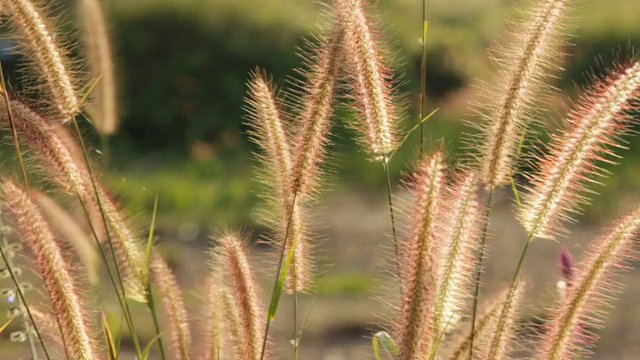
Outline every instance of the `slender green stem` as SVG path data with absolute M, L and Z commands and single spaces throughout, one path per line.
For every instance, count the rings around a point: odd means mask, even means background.
M 488 233 L 488 227 L 490 219 L 491 208 L 494 189 L 495 188 L 491 187 L 488 194 L 484 211 L 484 222 L 482 231 L 481 242 L 478 261 L 476 268 L 473 304 L 471 324 L 469 359 L 473 359 L 473 353 L 475 333 L 475 326 L 478 307 L 478 303 L 480 284 L 482 269 L 486 247 L 486 241 Z
M 92 222 L 90 219 L 90 215 L 80 195 L 76 194 L 77 197 L 85 215 L 88 220 L 89 226 L 100 254 L 105 266 L 118 300 L 120 307 L 123 311 L 124 318 L 128 328 L 134 339 L 134 346 L 137 341 L 137 337 L 134 336 L 135 332 L 132 322 L 131 317 L 127 316 L 126 309 L 128 309 L 128 305 L 126 305 L 126 298 L 124 292 L 120 292 L 113 272 L 109 264 L 107 256 L 101 244 L 100 244 L 98 235 Z
M 293 338 L 294 344 L 293 342 L 294 352 L 294 360 L 298 360 L 299 358 L 299 342 L 298 325 L 297 327 L 298 321 L 297 317 L 298 309 L 298 293 L 294 288 L 293 299 L 293 332 L 294 336 Z
M 83 158 L 88 171 L 91 182 L 93 192 L 100 211 L 101 216 L 109 246 L 111 255 L 114 262 L 115 272 L 120 286 L 120 290 L 122 294 L 122 300 L 120 305 L 123 306 L 123 309 L 132 338 L 138 356 L 141 356 L 142 352 L 132 319 L 130 310 L 126 295 L 126 291 L 116 256 L 110 231 L 99 191 L 95 180 L 95 176 L 90 162 L 83 137 L 76 118 L 73 116 L 71 120 L 78 137 L 81 146 Z M 108 262 L 104 263 L 108 268 Z M 96 242 L 98 238 L 96 235 Z
M 400 270 L 399 245 L 398 243 L 393 202 L 391 181 L 390 174 L 389 163 L 388 159 L 386 155 L 384 155 L 382 164 L 386 177 L 387 197 L 389 212 L 390 219 L 392 231 L 392 236 L 395 256 L 396 266 L 399 274 Z
M 427 44 L 426 46 L 429 18 L 429 9 L 427 0 L 422 0 L 422 48 L 421 71 L 421 82 L 420 105 L 420 154 L 424 154 L 424 128 L 422 120 L 425 116 L 426 108 L 426 95 L 427 73 Z
M 160 335 L 161 332 L 155 304 L 153 293 L 149 282 L 147 289 L 147 299 L 148 307 L 151 313 L 154 324 L 155 331 L 159 349 L 162 360 L 166 360 L 166 356 L 165 352 L 162 338 Z
M 280 276 L 283 270 L 283 263 L 286 251 L 286 243 L 288 240 L 293 217 L 293 209 L 295 208 L 298 194 L 298 186 L 295 186 L 293 197 L 285 231 L 284 240 L 278 262 L 276 275 L 272 292 L 271 302 L 273 302 L 276 295 L 277 297 L 278 289 L 280 285 Z M 277 307 L 277 302 L 275 305 L 271 304 L 270 305 L 269 313 L 267 315 L 267 319 L 261 352 L 260 360 L 263 360 L 266 353 L 266 347 L 268 336 L 273 316 L 271 307 L 273 306 Z M 293 247 L 290 251 L 294 250 Z M 294 245 L 292 240 L 292 246 Z

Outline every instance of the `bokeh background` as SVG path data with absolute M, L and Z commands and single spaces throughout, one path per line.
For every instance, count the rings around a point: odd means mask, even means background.
M 119 132 L 107 140 L 86 131 L 104 168 L 104 179 L 130 211 L 141 230 L 147 228 L 154 199 L 159 194 L 158 240 L 184 286 L 192 312 L 198 314 L 196 293 L 207 264 L 206 250 L 212 234 L 224 227 L 243 228 L 254 240 L 266 231 L 255 214 L 260 207 L 252 146 L 246 138 L 242 111 L 248 71 L 263 67 L 281 86 L 300 62 L 295 50 L 321 18 L 322 5 L 306 0 L 105 0 L 115 49 L 122 117 Z M 318 250 L 322 258 L 318 280 L 318 297 L 303 297 L 303 314 L 314 304 L 302 340 L 302 359 L 368 359 L 373 357 L 367 336 L 382 327 L 380 317 L 389 311 L 378 298 L 393 302 L 398 292 L 385 269 L 390 244 L 384 175 L 379 165 L 368 163 L 344 123 L 338 122 L 334 130 L 329 180 L 317 211 Z M 488 80 L 490 66 L 487 49 L 508 24 L 506 19 L 521 16 L 516 9 L 529 1 L 495 0 L 431 0 L 428 42 L 428 110 L 441 109 L 426 125 L 427 146 L 434 146 L 443 138 L 452 165 L 460 155 L 462 133 L 471 131 L 461 120 L 473 120 L 468 103 L 477 99 L 477 80 Z M 554 83 L 560 90 L 548 106 L 548 129 L 556 127 L 579 88 L 590 81 L 587 73 L 601 73 L 604 67 L 632 52 L 631 47 L 640 45 L 640 2 L 633 0 L 579 0 L 570 29 L 575 36 L 565 49 L 564 74 Z M 622 152 L 626 157 L 598 190 L 602 194 L 572 228 L 576 231 L 561 244 L 538 241 L 533 244 L 524 272 L 531 284 L 530 306 L 523 310 L 528 320 L 539 314 L 537 309 L 552 299 L 557 273 L 555 266 L 558 250 L 563 245 L 578 257 L 599 226 L 640 200 L 640 149 L 635 138 L 630 138 L 630 149 Z M 408 130 L 418 119 L 421 16 L 419 0 L 379 0 L 381 19 L 398 54 L 393 65 L 403 75 L 402 89 L 407 95 L 408 109 L 402 127 Z M 596 357 L 602 359 L 636 359 L 640 354 L 640 274 L 634 272 L 626 277 L 627 288 L 607 323 Z M 513 220 L 509 191 L 505 191 L 497 198 L 493 219 L 495 239 L 491 241 L 485 288 L 487 295 L 511 277 L 522 243 L 522 231 Z M 277 319 L 275 331 L 281 358 L 290 358 L 291 307 L 286 298 Z M 417 138 L 412 136 L 392 163 L 393 180 L 396 185 L 415 161 Z M 255 269 L 265 286 L 265 304 L 274 272 L 269 248 L 254 245 Z M 65 0 L 56 9 L 64 17 L 67 30 L 74 30 L 73 1 Z M 7 342 L 4 335 L 0 344 L 0 359 L 11 359 L 20 355 L 20 348 Z M 139 322 L 147 339 L 152 338 L 151 320 L 142 309 Z M 15 58 L 7 58 L 3 64 L 11 69 Z

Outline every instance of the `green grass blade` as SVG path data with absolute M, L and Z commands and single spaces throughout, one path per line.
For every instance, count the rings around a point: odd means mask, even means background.
M 375 334 L 372 338 L 372 342 L 374 349 L 376 359 L 381 359 L 380 346 L 384 349 L 387 354 L 394 360 L 399 360 L 399 351 L 394 341 L 390 335 L 385 331 L 380 331 Z
M 399 143 L 395 150 L 389 155 L 387 156 L 388 160 L 391 160 L 396 153 L 408 139 L 410 135 L 418 129 L 432 117 L 439 109 L 436 109 L 421 119 L 421 121 L 410 129 Z
M 116 346 L 114 342 L 113 335 L 110 329 L 107 317 L 103 310 L 101 312 L 101 316 L 102 326 L 108 353 L 108 360 L 117 360 L 118 354 Z
M 14 316 L 10 318 L 4 325 L 0 326 L 0 335 L 16 317 L 17 316 Z
M 151 349 L 155 342 L 159 340 L 160 338 L 160 334 L 151 339 L 150 341 L 147 345 L 142 352 L 141 356 L 141 360 L 147 360 Z
M 145 258 L 147 265 L 150 259 L 153 243 L 154 234 L 156 222 L 157 210 L 158 206 L 159 196 L 158 192 L 156 192 L 153 209 L 152 216 L 146 248 L 145 254 Z

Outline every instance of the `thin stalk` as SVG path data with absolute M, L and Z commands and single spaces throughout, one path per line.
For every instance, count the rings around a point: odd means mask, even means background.
M 113 286 L 121 309 L 123 309 L 123 314 L 129 330 L 131 332 L 136 350 L 139 349 L 139 342 L 137 345 L 137 336 L 134 336 L 135 330 L 130 316 L 127 316 L 126 309 L 128 309 L 128 305 L 125 305 L 126 299 L 124 292 L 120 292 L 113 273 L 110 266 L 109 267 L 107 256 L 98 239 L 99 238 L 91 220 L 90 221 L 90 216 L 85 204 L 80 195 L 76 193 L 78 199 L 85 215 L 89 219 L 88 223 L 102 259 L 104 263 L 109 277 Z M 118 269 L 116 265 L 116 270 Z
M 154 324 L 155 331 L 159 349 L 162 360 L 166 360 L 166 356 L 162 339 L 160 335 L 161 332 L 154 299 L 153 293 L 150 284 L 147 288 L 147 294 L 148 307 L 151 313 Z
M 392 195 L 392 191 L 389 166 L 388 162 L 388 158 L 386 154 L 383 157 L 383 168 L 386 175 L 387 198 L 391 225 L 392 229 L 392 234 L 396 265 L 399 275 L 400 273 L 400 269 L 399 248 L 397 239 L 397 235 L 393 203 Z
M 142 353 L 133 322 L 131 317 L 131 313 L 126 296 L 126 292 L 119 267 L 112 240 L 108 224 L 100 195 L 96 183 L 93 170 L 89 160 L 84 140 L 76 118 L 72 117 L 71 121 L 78 136 L 82 151 L 83 158 L 87 167 L 92 186 L 105 228 L 106 235 L 109 245 L 111 255 L 115 265 L 115 271 L 120 286 L 120 290 L 122 294 L 122 300 L 120 304 L 123 308 L 124 314 L 128 321 L 127 322 L 137 354 L 140 357 Z M 104 263 L 108 268 L 108 262 Z M 95 235 L 96 241 L 99 238 Z M 118 290 L 116 286 L 116 293 Z
M 475 333 L 475 326 L 478 307 L 478 302 L 481 276 L 487 237 L 489 221 L 490 221 L 491 206 L 494 189 L 492 186 L 488 193 L 484 216 L 484 223 L 482 231 L 480 251 L 479 256 L 478 263 L 476 267 L 476 275 L 474 289 L 473 307 L 471 323 L 470 344 L 469 359 L 473 359 L 473 353 Z
M 68 347 L 66 341 L 65 336 L 61 336 L 62 346 L 63 350 L 64 348 L 65 358 L 68 360 L 70 359 L 70 356 Z M 58 331 L 59 331 L 61 335 L 64 334 L 64 330 L 61 323 L 57 316 L 56 317 L 56 323 L 58 327 Z
M 160 330 L 156 307 L 152 290 L 151 281 L 148 281 L 146 286 L 147 300 L 147 306 L 152 316 L 156 333 L 156 336 L 160 353 L 163 360 L 166 360 L 166 356 Z M 147 242 L 147 246 L 145 256 L 146 257 L 147 269 L 149 268 L 149 260 L 151 256 L 156 220 L 159 197 L 158 193 L 156 192 L 153 209 L 151 222 Z M 107 135 L 103 135 L 103 139 L 107 139 Z
M 282 245 L 282 250 L 280 254 L 277 269 L 277 271 L 272 292 L 271 302 L 273 302 L 275 296 L 278 296 L 278 288 L 280 284 L 280 277 L 283 270 L 282 267 L 286 250 L 286 241 L 288 240 L 293 216 L 293 209 L 295 208 L 298 192 L 298 187 L 296 184 L 293 196 L 291 209 L 288 219 L 284 237 L 284 242 Z M 266 352 L 266 347 L 268 336 L 268 334 L 273 317 L 275 310 L 271 310 L 273 306 L 277 307 L 277 301 L 275 305 L 271 303 L 268 312 L 260 359 L 263 360 Z M 289 251 L 293 251 L 293 240 L 292 243 L 292 247 Z
M 427 47 L 426 43 L 427 37 L 429 18 L 429 9 L 427 0 L 422 0 L 422 48 L 421 71 L 421 82 L 420 105 L 420 153 L 424 154 L 424 128 L 422 120 L 425 116 L 426 108 L 426 95 L 427 73 Z
M 297 317 L 298 305 L 298 293 L 294 288 L 293 297 L 293 325 L 294 338 L 293 336 L 294 341 L 293 345 L 294 349 L 294 360 L 298 360 L 299 358 L 299 345 L 298 340 L 299 342 L 298 329 L 297 325 L 298 323 Z

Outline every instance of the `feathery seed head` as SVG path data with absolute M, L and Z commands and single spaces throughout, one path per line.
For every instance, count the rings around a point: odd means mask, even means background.
M 482 221 L 482 213 L 478 199 L 478 184 L 476 175 L 472 172 L 464 172 L 459 175 L 459 181 L 449 190 L 446 203 L 443 203 L 440 209 L 443 234 L 435 248 L 436 297 L 433 318 L 433 325 L 435 330 L 440 333 L 452 330 L 456 326 L 469 299 L 472 298 L 473 276 L 476 264 L 476 251 L 479 246 L 479 238 Z
M 411 220 L 411 229 L 406 240 L 401 243 L 401 277 L 401 298 L 399 319 L 397 323 L 396 337 L 401 358 L 410 359 L 425 353 L 435 333 L 428 319 L 432 313 L 435 296 L 433 289 L 435 285 L 433 249 L 438 231 L 438 211 L 440 207 L 445 185 L 445 167 L 443 154 L 438 151 L 421 162 L 410 186 L 412 196 L 414 203 L 410 211 L 413 216 Z
M 233 334 L 232 339 L 236 357 L 245 360 L 256 360 L 260 358 L 265 325 L 266 315 L 261 305 L 257 285 L 249 264 L 243 242 L 236 234 L 225 234 L 219 237 L 217 246 L 213 251 L 213 255 L 216 266 L 215 270 L 219 276 L 218 281 L 221 288 L 225 318 L 228 328 Z
M 496 295 L 485 304 L 478 313 L 478 320 L 474 329 L 474 353 L 479 354 L 484 354 L 488 352 L 490 344 L 491 337 L 496 331 L 497 322 L 501 311 L 504 300 L 509 291 L 506 289 Z M 471 335 L 471 324 L 468 324 L 467 329 L 451 341 L 448 353 L 447 358 L 454 360 L 464 360 L 468 359 L 470 350 L 471 343 L 470 339 Z
M 35 267 L 43 278 L 45 289 L 52 306 L 60 328 L 63 339 L 72 358 L 92 360 L 100 358 L 95 348 L 95 342 L 92 338 L 93 330 L 92 330 L 85 312 L 86 306 L 83 302 L 77 283 L 71 274 L 71 268 L 51 230 L 37 206 L 31 199 L 25 191 L 9 180 L 4 180 L 1 185 L 5 203 L 13 217 L 23 241 L 28 246 L 35 258 Z
M 169 267 L 159 254 L 153 252 L 150 263 L 151 276 L 162 294 L 162 300 L 165 312 L 168 319 L 175 359 L 182 360 L 190 359 L 191 345 L 191 334 L 188 317 L 184 300 L 176 279 Z
M 102 6 L 99 0 L 80 0 L 78 4 L 78 10 L 83 27 L 86 50 L 92 75 L 100 79 L 92 91 L 93 102 L 91 105 L 92 121 L 99 133 L 106 135 L 110 135 L 116 132 L 118 124 L 118 116 L 115 74 L 113 68 L 111 44 L 109 40 L 107 24 Z
M 252 128 L 252 138 L 263 149 L 264 155 L 259 156 L 265 164 L 268 179 L 265 181 L 269 187 L 266 192 L 266 197 L 272 201 L 278 211 L 275 217 L 267 220 L 275 227 L 275 236 L 280 244 L 285 247 L 285 255 L 295 242 L 294 254 L 287 277 L 287 292 L 298 291 L 303 292 L 309 289 L 312 266 L 308 252 L 308 241 L 305 227 L 306 223 L 303 208 L 303 201 L 304 195 L 300 194 L 300 190 L 296 185 L 296 179 L 294 179 L 290 137 L 286 124 L 282 119 L 276 101 L 273 90 L 263 74 L 255 71 L 249 83 L 249 124 Z M 271 195 L 274 190 L 277 196 Z
M 65 237 L 66 241 L 71 245 L 81 261 L 87 273 L 87 279 L 91 285 L 98 285 L 100 278 L 100 267 L 101 261 L 97 250 L 95 244 L 72 216 L 59 204 L 54 199 L 39 191 L 31 190 L 31 196 L 35 202 L 37 202 L 43 213 L 54 229 Z
M 36 70 L 44 80 L 57 109 L 63 117 L 63 122 L 68 122 L 81 109 L 76 90 L 76 82 L 69 67 L 70 61 L 65 50 L 59 42 L 60 35 L 52 24 L 51 20 L 47 18 L 44 10 L 32 0 L 4 0 L 0 3 L 5 7 L 10 21 L 14 28 L 26 54 L 31 56 Z
M 502 301 L 500 312 L 492 332 L 489 334 L 493 334 L 485 359 L 496 360 L 505 358 L 511 349 L 511 341 L 515 337 L 517 324 L 516 322 L 518 314 L 517 310 L 522 296 L 525 290 L 525 284 L 521 282 L 517 282 L 508 290 L 503 302 Z
M 491 187 L 508 184 L 528 122 L 535 116 L 535 105 L 540 101 L 540 97 L 550 86 L 545 84 L 550 72 L 558 67 L 558 49 L 562 43 L 562 27 L 568 8 L 568 0 L 545 0 L 539 2 L 531 12 L 529 20 L 515 27 L 505 46 L 501 46 L 495 52 L 495 61 L 501 68 L 495 76 L 494 88 L 484 92 L 486 99 L 481 106 L 482 110 L 483 123 L 477 126 L 483 135 L 481 144 L 480 169 L 482 182 Z
M 148 281 L 148 273 L 141 244 L 139 240 L 129 226 L 115 201 L 98 181 L 96 177 L 92 178 L 82 154 L 82 150 L 76 141 L 62 124 L 55 122 L 50 123 L 23 104 L 17 101 L 11 101 L 10 104 L 18 137 L 33 153 L 36 158 L 42 162 L 44 170 L 53 175 L 52 179 L 59 185 L 61 189 L 75 196 L 79 197 L 93 217 L 91 220 L 99 236 L 104 232 L 102 225 L 107 225 L 117 258 L 118 264 L 123 275 L 127 297 L 140 302 L 146 301 L 145 289 Z M 8 127 L 9 123 L 7 116 L 7 104 L 4 97 L 0 97 L 0 116 L 4 120 L 1 124 Z
M 215 360 L 220 358 L 221 339 L 220 322 L 220 318 L 222 314 L 221 309 L 223 302 L 220 298 L 224 294 L 220 291 L 217 270 L 216 268 L 210 269 L 204 282 L 204 292 L 201 294 L 204 296 L 201 315 L 198 322 L 199 328 L 198 354 L 197 358 L 205 360 Z
M 359 116 L 357 126 L 364 138 L 363 142 L 366 146 L 373 160 L 381 161 L 396 148 L 397 142 L 399 111 L 396 104 L 391 71 L 383 61 L 383 52 L 380 46 L 381 35 L 372 28 L 372 24 L 367 12 L 366 0 L 336 0 L 336 7 L 344 27 L 344 43 L 345 61 L 347 68 L 347 82 Z
M 333 16 L 333 27 L 328 37 L 320 36 L 318 44 L 309 45 L 309 49 L 303 56 L 306 69 L 300 70 L 303 80 L 293 84 L 296 89 L 292 95 L 293 102 L 299 108 L 299 112 L 295 118 L 293 140 L 293 162 L 291 183 L 300 198 L 304 202 L 316 192 L 321 165 L 324 159 L 330 128 L 330 123 L 336 91 L 336 82 L 341 69 L 340 63 L 343 58 L 341 47 L 343 42 L 344 31 L 336 16 Z
M 629 65 L 599 81 L 583 94 L 576 108 L 569 113 L 565 131 L 553 137 L 548 154 L 539 161 L 539 171 L 530 178 L 531 182 L 518 217 L 529 234 L 534 237 L 553 239 L 557 233 L 563 231 L 562 222 L 570 218 L 570 213 L 580 213 L 580 205 L 589 201 L 583 193 L 588 190 L 587 186 L 604 172 L 598 168 L 596 160 L 608 161 L 614 147 L 621 147 L 619 139 L 627 130 L 632 118 L 628 111 L 637 108 L 637 99 L 640 94 L 640 60 Z
M 612 299 L 612 295 L 620 290 L 614 275 L 628 268 L 628 262 L 637 258 L 637 241 L 640 234 L 640 208 L 637 209 L 618 221 L 596 241 L 590 246 L 585 259 L 578 263 L 574 272 L 572 285 L 568 288 L 565 296 L 561 298 L 552 313 L 553 317 L 547 324 L 538 349 L 537 359 L 564 359 L 584 355 L 597 339 L 597 335 L 587 329 L 601 327 L 604 311 Z

